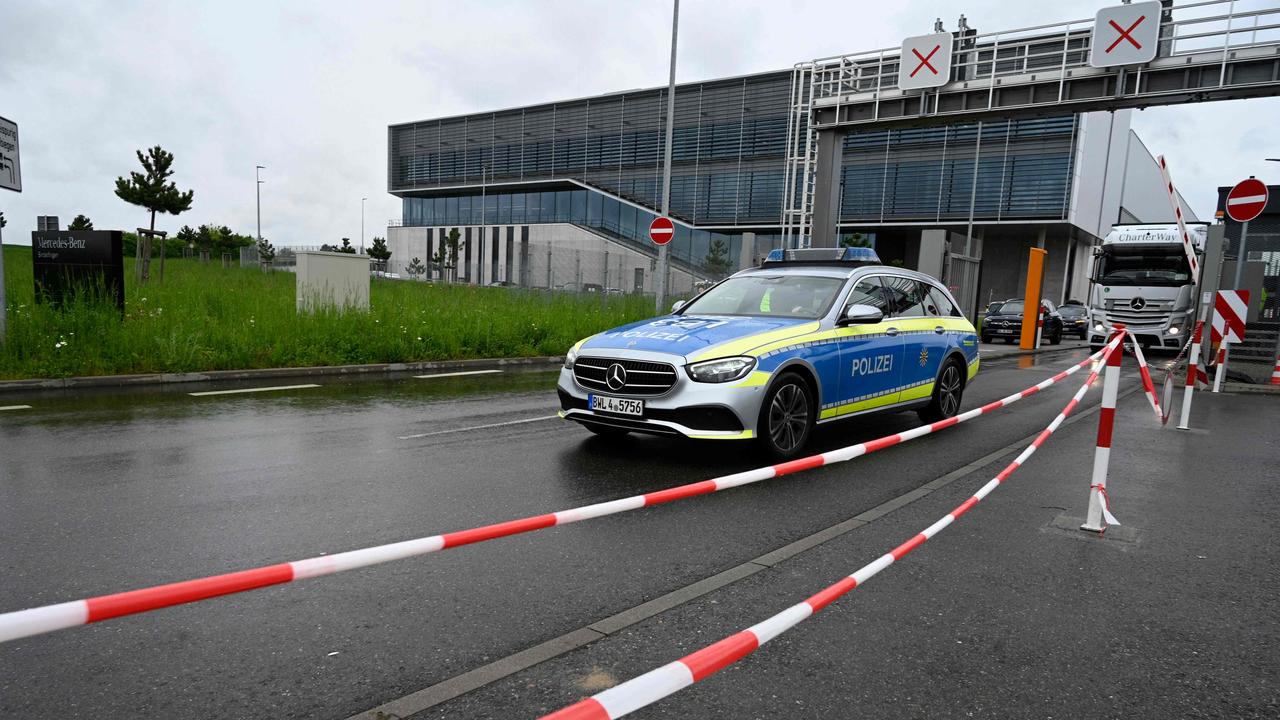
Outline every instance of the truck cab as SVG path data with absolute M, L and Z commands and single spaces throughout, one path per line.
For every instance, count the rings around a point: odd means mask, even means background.
M 1089 342 L 1095 349 L 1103 346 L 1116 323 L 1122 324 L 1132 331 L 1143 347 L 1178 351 L 1195 325 L 1196 290 L 1187 256 L 1176 224 L 1161 225 L 1116 225 L 1095 251 L 1089 300 Z M 1207 232 L 1206 225 L 1187 225 L 1198 258 L 1202 256 Z

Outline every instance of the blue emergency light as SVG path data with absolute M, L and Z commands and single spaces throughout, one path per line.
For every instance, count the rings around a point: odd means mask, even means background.
M 854 264 L 861 265 L 882 263 L 874 249 L 866 247 L 848 247 L 842 248 L 773 249 L 763 261 L 762 267 L 797 264 L 814 265 L 837 264 L 841 265 Z

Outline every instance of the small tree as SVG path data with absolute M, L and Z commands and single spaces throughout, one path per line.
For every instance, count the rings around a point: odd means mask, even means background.
M 447 249 L 447 263 L 446 267 L 450 271 L 451 281 L 456 283 L 457 277 L 457 271 L 460 248 L 461 234 L 457 228 L 452 228 L 445 240 L 444 244 Z
M 135 152 L 146 173 L 132 171 L 128 180 L 123 177 L 117 177 L 115 193 L 124 201 L 144 208 L 150 212 L 150 230 L 155 230 L 155 216 L 157 212 L 177 215 L 190 209 L 193 198 L 193 191 L 180 192 L 175 183 L 167 180 L 173 173 L 172 169 L 173 155 L 157 145 L 149 149 L 145 156 L 141 150 Z M 143 244 L 141 280 L 144 284 L 149 278 L 152 237 L 148 234 L 141 239 Z M 163 279 L 164 256 L 162 252 L 160 274 Z
M 872 247 L 872 243 L 870 238 L 867 234 L 859 232 L 848 233 L 842 234 L 840 242 L 840 247 Z
M 384 272 L 387 268 L 387 262 L 392 254 L 387 246 L 385 238 L 381 237 L 373 237 L 371 245 L 367 251 L 368 256 L 379 262 L 379 264 Z
M 718 279 L 728 275 L 733 268 L 728 258 L 728 245 L 721 239 L 713 239 L 708 252 L 703 261 L 703 269 L 713 278 Z
M 194 250 L 196 249 L 199 237 L 196 231 L 189 226 L 185 225 L 176 234 L 175 238 L 184 248 Z
M 68 230 L 75 231 L 86 230 L 84 231 L 93 230 L 93 223 L 90 218 L 83 214 L 78 214 L 68 226 Z
M 265 266 L 273 262 L 275 255 L 275 247 L 266 239 L 264 238 L 258 241 L 257 246 L 260 263 Z
M 343 237 L 341 247 L 336 248 L 337 252 L 352 254 L 356 254 L 356 248 L 352 246 L 348 238 Z
M 448 265 L 448 253 L 443 241 L 437 248 L 434 254 L 428 260 L 431 271 L 438 273 L 441 281 L 447 281 L 446 272 Z
M 426 272 L 426 267 L 425 267 L 419 257 L 414 256 L 406 267 L 406 272 L 412 279 L 416 279 Z

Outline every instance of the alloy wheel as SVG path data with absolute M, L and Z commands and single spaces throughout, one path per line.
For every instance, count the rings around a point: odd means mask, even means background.
M 769 408 L 769 429 L 771 438 L 776 448 L 784 453 L 794 450 L 803 439 L 808 422 L 809 411 L 807 398 L 801 388 L 794 382 L 782 386 L 774 396 Z
M 958 409 L 961 397 L 961 381 L 960 372 L 956 365 L 950 363 L 944 370 L 939 385 L 939 407 L 944 417 L 952 417 Z

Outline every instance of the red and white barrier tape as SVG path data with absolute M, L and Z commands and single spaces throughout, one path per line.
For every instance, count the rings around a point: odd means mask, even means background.
M 104 620 L 379 564 L 470 544 L 648 507 L 750 484 L 822 466 L 842 462 L 936 432 L 1012 404 L 1065 379 L 1101 356 L 1102 351 L 1027 389 L 944 420 L 866 442 L 770 466 L 611 501 L 454 532 L 202 578 L 0 614 L 0 643 Z
M 1030 458 L 1074 410 L 1098 376 L 1100 368 L 1095 368 L 1062 411 L 1019 456 L 963 503 L 942 518 L 891 551 L 807 599 L 759 623 L 673 662 L 545 716 L 541 720 L 614 720 L 671 695 L 725 668 L 750 654 L 766 643 L 810 617 L 908 554 L 933 537 L 981 501 Z M 1104 360 L 1117 353 L 1121 335 L 1117 335 L 1102 351 Z

